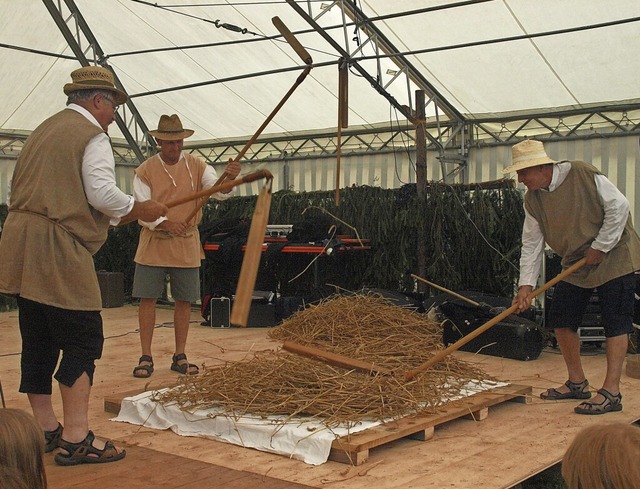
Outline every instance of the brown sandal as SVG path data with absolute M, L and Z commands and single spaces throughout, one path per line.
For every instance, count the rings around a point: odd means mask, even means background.
M 78 443 L 71 443 L 61 439 L 58 446 L 68 454 L 57 453 L 54 459 L 58 465 L 67 466 L 72 466 L 82 464 L 105 463 L 114 462 L 123 459 L 126 454 L 126 450 L 118 451 L 111 441 L 107 441 L 103 449 L 98 449 L 92 445 L 95 437 L 92 431 L 89 431 L 85 439 Z
M 182 353 L 177 355 L 173 354 L 172 361 L 171 370 L 179 373 L 185 375 L 195 375 L 199 373 L 199 369 L 197 365 L 187 362 L 183 364 L 177 363 L 183 360 L 187 360 L 186 354 Z
M 63 427 L 59 422 L 58 426 L 55 430 L 49 431 L 44 431 L 45 445 L 45 453 L 49 453 L 56 449 L 60 440 L 62 435 Z
M 133 376 L 137 378 L 149 378 L 154 370 L 154 366 L 152 357 L 147 355 L 142 355 L 139 359 L 139 364 L 133 370 Z M 142 365 L 143 361 L 150 365 Z
M 615 412 L 622 411 L 623 407 L 621 402 L 622 398 L 621 394 L 614 395 L 602 388 L 597 392 L 605 398 L 601 403 L 596 403 L 592 401 L 585 401 L 573 409 L 577 414 L 590 415 L 598 415 L 610 412 Z
M 566 381 L 564 385 L 568 387 L 569 391 L 565 393 L 561 392 L 554 388 L 551 388 L 540 394 L 540 398 L 544 400 L 580 399 L 588 399 L 591 397 L 591 393 L 588 389 L 589 384 L 586 379 L 580 383 L 574 383 L 569 380 Z

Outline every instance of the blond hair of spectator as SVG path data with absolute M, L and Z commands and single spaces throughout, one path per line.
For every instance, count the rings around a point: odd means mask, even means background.
M 640 489 L 640 427 L 634 425 L 622 423 L 611 424 L 599 424 L 588 427 L 579 432 L 567 450 L 562 462 L 562 475 L 569 489 Z
M 23 478 L 22 474 L 18 470 L 11 467 L 7 467 L 1 464 L 0 465 L 0 489 L 31 489 Z
M 0 465 L 7 468 L 18 472 L 27 486 L 32 489 L 47 489 L 47 482 L 43 459 L 44 449 L 44 434 L 34 417 L 29 413 L 20 409 L 2 408 L 0 412 Z

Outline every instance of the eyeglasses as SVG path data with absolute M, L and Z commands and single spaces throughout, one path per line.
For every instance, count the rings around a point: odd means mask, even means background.
M 120 107 L 120 105 L 116 105 L 114 100 L 109 97 L 105 96 L 103 96 L 103 99 L 108 101 L 111 105 L 114 113 L 117 112 Z

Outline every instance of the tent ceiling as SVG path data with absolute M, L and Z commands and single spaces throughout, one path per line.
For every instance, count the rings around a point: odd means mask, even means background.
M 483 118 L 486 114 L 543 112 L 569 108 L 579 110 L 592 106 L 640 105 L 640 56 L 640 2 L 588 0 L 498 0 L 467 2 L 412 0 L 359 0 L 356 5 L 371 21 L 356 28 L 337 5 L 313 0 L 297 2 L 356 61 L 376 78 L 380 62 L 380 83 L 400 105 L 413 107 L 414 90 L 425 81 L 443 103 L 465 119 Z M 253 134 L 282 98 L 300 73 L 303 63 L 280 35 L 270 20 L 277 15 L 309 51 L 316 66 L 264 131 L 268 134 L 323 130 L 337 126 L 337 76 L 340 53 L 284 0 L 239 1 L 181 0 L 154 3 L 130 0 L 74 0 L 77 7 L 105 55 L 147 126 L 154 129 L 162 113 L 179 113 L 185 126 L 196 130 L 193 140 L 226 140 Z M 0 61 L 0 130 L 30 130 L 65 103 L 62 87 L 79 63 L 42 0 L 22 0 L 16 9 L 16 2 L 1 0 Z M 368 127 L 404 119 L 352 65 L 349 80 L 349 125 Z M 378 32 L 389 49 L 398 51 L 412 68 L 411 78 L 396 75 L 400 67 L 372 42 L 366 42 L 372 31 Z M 443 116 L 441 107 L 432 100 L 427 106 L 427 117 Z M 237 26 L 245 33 L 227 29 L 222 24 Z M 120 132 L 114 124 L 109 131 L 117 138 Z M 568 30 L 551 36 L 540 34 Z

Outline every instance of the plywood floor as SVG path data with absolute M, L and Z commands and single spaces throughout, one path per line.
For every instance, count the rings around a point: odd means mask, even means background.
M 581 428 L 595 423 L 620 421 L 631 423 L 640 418 L 640 380 L 623 376 L 622 390 L 624 411 L 603 416 L 580 416 L 573 413 L 576 401 L 545 402 L 536 397 L 543 389 L 561 384 L 566 378 L 563 360 L 557 351 L 547 349 L 537 361 L 525 362 L 462 352 L 453 353 L 460 358 L 477 363 L 488 373 L 503 381 L 534 387 L 530 404 L 509 402 L 492 406 L 485 420 L 457 419 L 438 427 L 431 440 L 400 439 L 371 450 L 367 462 L 356 467 L 330 461 L 317 467 L 285 457 L 213 441 L 179 436 L 170 431 L 157 431 L 109 420 L 113 416 L 104 411 L 104 398 L 135 389 L 149 389 L 170 383 L 175 377 L 169 368 L 173 346 L 172 311 L 166 307 L 158 310 L 153 352 L 156 368 L 151 380 L 134 379 L 131 373 L 139 355 L 136 306 L 127 306 L 103 310 L 106 341 L 103 358 L 98 362 L 90 408 L 91 427 L 97 435 L 112 438 L 129 449 L 129 455 L 121 462 L 99 466 L 59 467 L 54 465 L 51 454 L 45 457 L 51 489 L 78 487 L 94 484 L 135 488 L 263 487 L 267 488 L 322 487 L 358 489 L 427 488 L 509 488 L 558 462 L 574 436 Z M 224 361 L 241 359 L 251 351 L 280 346 L 266 337 L 267 328 L 213 329 L 200 325 L 199 312 L 194 309 L 188 347 L 189 358 L 193 363 L 212 365 Z M 0 375 L 6 406 L 29 409 L 26 396 L 18 393 L 20 352 L 17 312 L 0 312 Z M 604 375 L 605 355 L 603 350 L 587 345 L 582 351 L 585 369 L 592 385 L 599 387 Z M 58 393 L 54 397 L 56 409 L 62 412 Z

